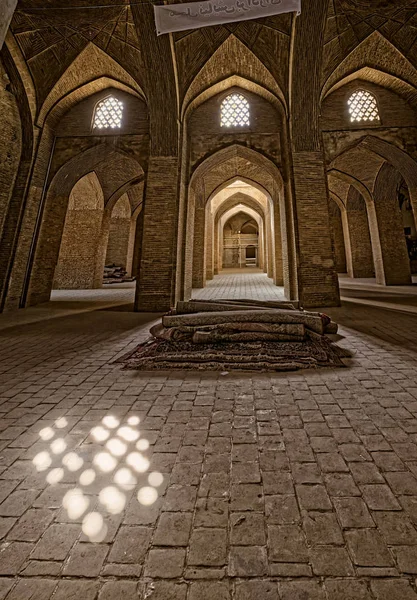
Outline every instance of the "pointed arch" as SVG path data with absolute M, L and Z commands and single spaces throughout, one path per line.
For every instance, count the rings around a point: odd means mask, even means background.
M 202 161 L 194 170 L 190 179 L 190 188 L 194 188 L 198 184 L 198 180 L 202 178 L 217 166 L 228 164 L 228 169 L 224 173 L 223 181 L 236 177 L 241 179 L 249 169 L 242 168 L 245 162 L 263 170 L 264 174 L 257 173 L 256 180 L 267 189 L 270 196 L 274 196 L 274 189 L 281 193 L 284 187 L 282 175 L 278 167 L 268 158 L 259 152 L 248 147 L 237 144 L 233 144 L 212 154 Z M 211 194 L 218 185 L 214 185 L 207 197 Z
M 24 86 L 33 122 L 35 122 L 37 106 L 36 92 L 32 76 L 25 59 L 19 46 L 10 28 L 6 36 L 4 44 L 8 49 L 16 67 L 19 71 L 23 86 Z
M 63 101 L 61 115 L 82 98 L 104 89 L 103 81 L 107 79 L 107 88 L 110 81 L 114 82 L 114 86 L 139 96 L 144 100 L 145 96 L 141 87 L 133 77 L 118 63 L 106 53 L 90 42 L 65 71 L 49 93 L 39 111 L 38 124 L 42 126 L 47 116 L 59 103 Z M 84 94 L 77 99 L 78 90 L 83 90 Z M 86 90 L 89 85 L 89 92 L 85 94 Z
M 203 66 L 192 82 L 185 94 L 182 106 L 181 114 L 183 118 L 192 103 L 194 108 L 211 97 L 233 86 L 241 87 L 264 97 L 272 103 L 279 106 L 281 111 L 285 113 L 287 108 L 284 93 L 270 72 L 260 60 L 241 42 L 234 35 L 230 35 Z
M 399 50 L 377 31 L 376 31 L 354 48 L 354 49 L 332 72 L 323 83 L 321 95 L 322 102 L 327 96 L 347 83 L 355 79 L 362 79 L 385 87 L 399 94 L 415 106 L 417 102 L 417 73 L 414 67 Z
M 112 144 L 103 143 L 98 146 L 94 146 L 76 156 L 63 165 L 54 176 L 48 188 L 41 216 L 39 230 L 35 236 L 34 252 L 29 261 L 26 284 L 27 298 L 25 293 L 23 302 L 32 305 L 49 299 L 65 221 L 70 194 L 75 184 L 89 173 L 94 172 L 103 191 L 105 210 L 103 216 L 100 237 L 100 263 L 97 263 L 95 281 L 99 282 L 100 270 L 99 264 L 104 267 L 104 249 L 107 243 L 110 209 L 125 190 L 123 184 L 128 182 L 121 180 L 130 174 L 128 183 L 132 185 L 145 175 L 139 163 L 122 151 L 114 148 Z M 120 169 L 120 160 L 126 161 L 126 169 Z
M 99 77 L 99 78 L 89 81 L 57 100 L 55 104 L 48 109 L 45 102 L 38 118 L 38 125 L 43 126 L 46 122 L 52 126 L 56 126 L 65 113 L 69 111 L 74 106 L 83 100 L 101 91 L 108 89 L 114 89 L 123 91 L 143 100 L 142 95 L 136 90 L 117 80 L 107 77 Z

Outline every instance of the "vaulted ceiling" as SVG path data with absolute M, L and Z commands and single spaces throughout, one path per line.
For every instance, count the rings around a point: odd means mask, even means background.
M 141 54 L 128 0 L 117 0 L 77 0 L 78 8 L 65 8 L 61 0 L 20 0 L 12 22 L 11 28 L 27 62 L 35 84 L 39 101 L 42 102 L 64 72 L 89 43 L 96 45 L 118 62 L 135 78 L 140 78 L 141 68 Z
M 330 0 L 324 46 L 323 71 L 326 79 L 341 61 L 368 37 L 377 31 L 406 56 L 417 67 L 417 0 Z
M 144 79 L 142 54 L 147 48 L 139 39 L 130 8 L 130 0 L 76 0 L 77 8 L 71 8 L 72 1 L 67 3 L 62 0 L 20 0 L 12 24 L 11 29 L 26 61 L 34 82 L 39 107 L 53 87 L 88 44 L 93 44 L 117 62 L 141 85 Z M 173 34 L 172 58 L 176 63 L 178 98 L 184 98 L 192 82 L 230 36 L 236 38 L 252 54 L 263 64 L 283 91 L 287 95 L 293 15 L 285 14 L 246 22 L 210 27 Z M 328 14 L 325 29 L 322 77 L 324 82 L 345 58 L 377 30 L 417 68 L 417 0 L 329 0 Z M 217 60 L 227 60 L 225 53 L 219 52 Z M 213 77 L 213 66 L 211 66 L 207 77 Z

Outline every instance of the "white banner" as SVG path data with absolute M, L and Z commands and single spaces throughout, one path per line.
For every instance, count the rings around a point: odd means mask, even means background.
M 156 26 L 158 35 L 178 31 L 189 30 L 209 26 L 254 19 L 290 12 L 301 13 L 301 0 L 205 0 L 201 2 L 192 2 L 159 6 L 154 5 Z

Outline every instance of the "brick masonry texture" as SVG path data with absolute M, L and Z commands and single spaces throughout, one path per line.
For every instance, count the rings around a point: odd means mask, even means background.
M 124 265 L 137 279 L 136 308 L 145 311 L 168 309 L 175 299 L 187 299 L 193 287 L 203 287 L 218 269 L 218 215 L 205 208 L 232 180 L 244 179 L 254 186 L 249 199 L 240 198 L 246 210 L 261 191 L 269 198 L 261 217 L 265 255 L 261 267 L 288 298 L 300 300 L 305 307 L 337 306 L 340 301 L 336 270 L 358 277 L 375 276 L 379 284 L 410 283 L 410 272 L 403 232 L 405 224 L 397 199 L 400 187 L 410 201 L 409 221 L 417 205 L 416 101 L 413 91 L 417 84 L 415 48 L 401 41 L 413 35 L 414 9 L 403 10 L 403 2 L 397 3 L 402 16 L 398 26 L 393 7 L 380 4 L 366 7 L 355 0 L 304 0 L 302 19 L 286 14 L 259 21 L 192 31 L 189 35 L 155 36 L 152 6 L 98 6 L 91 14 L 69 7 L 64 20 L 52 9 L 54 1 L 33 16 L 30 1 L 18 6 L 1 53 L 0 107 L 4 129 L 0 147 L 0 237 L 0 309 L 14 309 L 47 301 L 54 283 L 59 287 L 99 287 L 106 257 Z M 79 215 L 80 224 L 67 209 L 74 186 L 95 174 L 105 202 L 101 228 L 86 225 L 92 214 Z M 220 106 L 228 93 L 244 94 L 250 107 L 250 125 L 225 128 L 220 125 Z M 111 95 L 124 104 L 121 128 L 98 130 L 91 125 L 97 104 Z M 348 110 L 349 97 L 362 88 L 375 96 L 379 118 L 373 122 L 352 122 Z M 116 223 L 112 208 L 127 193 L 131 208 L 130 223 Z M 76 39 L 68 50 L 65 18 L 73 25 Z M 5 29 L 15 3 L 8 1 L 0 25 Z M 362 197 L 362 211 L 355 210 L 349 201 L 354 195 Z M 338 202 L 340 220 L 329 203 Z M 49 37 L 50 26 L 57 36 Z
M 417 432 L 416 327 L 413 317 L 371 308 L 354 307 L 332 311 L 341 324 L 342 344 L 355 353 L 347 368 L 283 374 L 145 373 L 124 371 L 112 361 L 147 336 L 147 326 L 138 325 L 136 316 L 112 310 L 81 313 L 7 328 L 1 318 L 0 457 L 0 589 L 4 599 L 69 597 L 82 594 L 84 598 L 161 598 L 287 599 L 300 598 L 373 600 L 417 597 L 414 582 L 417 571 Z M 108 451 L 107 441 L 89 433 L 97 427 L 117 432 L 106 418 L 110 415 L 125 424 L 130 417 L 138 417 L 118 441 L 135 446 L 137 433 L 151 445 L 141 452 L 151 463 L 136 473 L 137 482 L 131 486 L 114 482 L 117 471 L 130 465 L 127 453 L 114 447 L 114 466 L 101 471 L 96 457 Z M 103 539 L 93 541 L 83 531 L 83 518 L 92 511 L 102 514 L 107 527 Z M 152 485 L 158 491 L 149 506 L 138 503 L 137 492 Z M 68 491 L 81 489 L 86 506 L 68 503 Z M 120 505 L 107 501 L 105 492 L 111 486 L 123 497 Z M 79 477 L 92 468 L 97 477 L 91 484 Z M 160 472 L 164 479 L 156 482 L 147 474 Z M 366 318 L 379 324 L 366 327 Z M 224 280 L 225 289 L 234 285 Z

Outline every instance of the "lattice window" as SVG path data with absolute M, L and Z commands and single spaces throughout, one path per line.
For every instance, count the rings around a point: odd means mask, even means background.
M 239 94 L 232 94 L 223 100 L 221 107 L 221 126 L 224 127 L 243 126 L 242 127 L 250 125 L 250 114 L 249 103 L 243 95 Z
M 348 99 L 349 112 L 352 122 L 378 122 L 380 119 L 378 106 L 376 98 L 373 94 L 365 90 L 358 90 Z
M 105 129 L 110 128 L 115 129 L 121 127 L 124 107 L 122 102 L 113 96 L 109 96 L 98 103 L 94 114 L 93 129 Z

